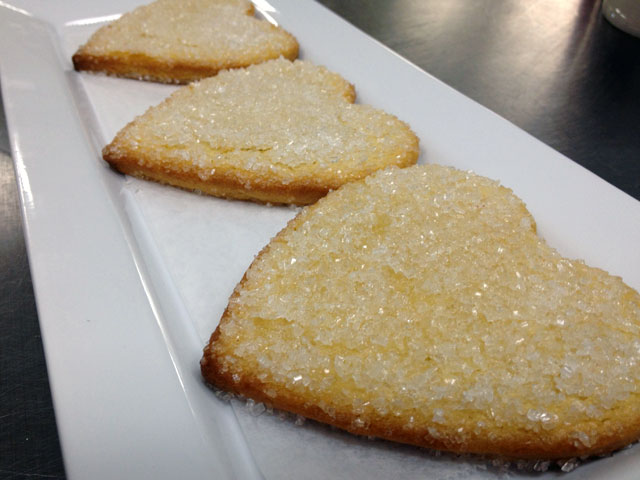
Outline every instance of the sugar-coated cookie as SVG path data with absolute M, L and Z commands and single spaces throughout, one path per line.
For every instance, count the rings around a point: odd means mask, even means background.
M 640 427 L 640 295 L 619 278 L 579 261 L 564 258 L 537 235 L 534 219 L 512 191 L 487 178 L 446 167 L 431 165 L 387 169 L 341 188 L 300 212 L 259 254 L 235 290 L 202 358 L 201 369 L 206 381 L 222 389 L 353 432 L 436 449 L 517 458 L 566 458 L 610 452 L 638 439 Z
M 75 70 L 100 72 L 123 77 L 167 83 L 185 83 L 211 76 L 224 69 L 238 68 L 280 57 L 296 59 L 299 47 L 296 39 L 286 31 L 254 16 L 254 6 L 249 0 L 158 0 L 125 14 L 117 20 L 99 29 L 72 57 Z
M 150 109 L 121 130 L 103 152 L 104 159 L 121 172 L 216 196 L 274 203 L 309 204 L 343 184 L 363 177 L 379 169 L 392 165 L 404 167 L 416 163 L 419 154 L 418 139 L 406 124 L 391 115 L 366 105 L 353 104 L 355 93 L 353 86 L 339 75 L 307 61 L 277 59 L 243 69 L 225 71 L 215 76 L 181 88 L 159 105 Z

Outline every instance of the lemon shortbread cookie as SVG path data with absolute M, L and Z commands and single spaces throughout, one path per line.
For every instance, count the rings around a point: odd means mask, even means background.
M 121 172 L 217 196 L 275 203 L 307 204 L 313 202 L 344 183 L 358 179 L 389 165 L 407 166 L 416 162 L 419 151 L 417 138 L 406 124 L 389 114 L 365 105 L 353 104 L 355 94 L 353 86 L 337 74 L 308 62 L 278 59 L 243 69 L 222 72 L 216 76 L 181 88 L 160 105 L 152 108 L 125 127 L 103 151 L 103 158 Z
M 432 165 L 382 171 L 333 192 L 301 213 L 259 254 L 234 292 L 223 316 L 204 351 L 201 368 L 206 381 L 222 389 L 353 432 L 436 449 L 517 458 L 565 458 L 609 452 L 636 440 L 640 434 L 640 296 L 619 278 L 578 261 L 563 258 L 537 235 L 534 220 L 518 197 L 492 180 L 446 167 Z
M 294 37 L 284 30 L 254 16 L 254 4 L 245 0 L 158 0 L 153 3 L 138 8 L 98 30 L 73 56 L 75 70 L 96 71 L 118 76 L 168 83 L 184 83 L 214 75 L 220 70 L 242 67 L 280 57 L 295 59 L 298 54 L 298 44 Z

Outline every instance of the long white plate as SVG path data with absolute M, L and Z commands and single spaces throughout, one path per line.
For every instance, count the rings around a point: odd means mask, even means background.
M 494 478 L 500 471 L 476 459 L 439 456 L 418 449 L 362 439 L 311 423 L 302 424 L 221 400 L 201 383 L 198 363 L 203 346 L 216 325 L 231 291 L 255 255 L 296 211 L 204 197 L 117 175 L 100 160 L 100 150 L 124 124 L 172 91 L 173 87 L 73 72 L 69 56 L 101 24 L 141 3 L 137 0 L 56 2 L 56 6 L 36 0 L 0 0 L 0 79 L 19 184 L 27 243 L 67 475 L 72 479 L 155 478 L 242 478 Z M 301 43 L 301 57 L 329 67 L 355 83 L 360 101 L 387 110 L 410 124 L 421 140 L 421 161 L 452 165 L 501 180 L 525 200 L 537 220 L 540 233 L 563 253 L 615 273 L 640 290 L 640 204 L 496 115 L 426 74 L 310 0 L 256 1 L 262 15 L 292 32 Z M 565 478 L 596 478 L 604 472 L 612 479 L 632 478 L 640 467 L 640 449 L 631 448 L 580 467 Z M 538 478 L 556 477 L 549 472 Z

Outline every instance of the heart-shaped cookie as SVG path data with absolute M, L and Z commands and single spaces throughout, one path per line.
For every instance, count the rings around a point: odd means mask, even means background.
M 379 169 L 392 165 L 404 167 L 416 162 L 419 151 L 417 138 L 406 124 L 391 115 L 365 105 L 353 104 L 355 93 L 352 85 L 338 75 L 308 62 L 277 59 L 244 69 L 225 71 L 216 76 L 181 88 L 159 105 L 150 109 L 125 127 L 103 151 L 103 158 L 121 172 L 217 196 L 276 203 L 308 204 L 343 184 L 363 177 Z
M 382 171 L 337 190 L 301 212 L 256 258 L 233 294 L 220 323 L 205 349 L 201 367 L 205 380 L 220 388 L 357 433 L 438 449 L 521 458 L 565 458 L 609 452 L 638 439 L 640 429 L 640 296 L 619 278 L 578 261 L 563 258 L 537 235 L 534 221 L 519 197 L 490 179 L 446 167 L 432 165 Z
M 254 17 L 254 6 L 249 0 L 158 0 L 123 15 L 117 20 L 99 29 L 73 56 L 75 70 L 95 71 L 124 77 L 168 83 L 184 83 L 214 75 L 220 70 L 242 67 L 280 57 L 295 59 L 298 54 L 298 44 L 293 36 L 281 28 Z

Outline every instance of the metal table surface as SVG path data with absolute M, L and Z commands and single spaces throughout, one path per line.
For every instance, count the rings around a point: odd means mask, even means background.
M 391 2 L 384 0 L 320 0 L 329 8 L 360 29 L 455 89 L 497 113 L 640 201 L 640 40 L 618 30 L 601 17 L 599 1 L 577 0 L 528 2 L 521 0 L 399 0 Z M 65 478 L 64 469 L 57 434 L 22 228 L 19 203 L 4 112 L 0 109 L 0 478 Z

